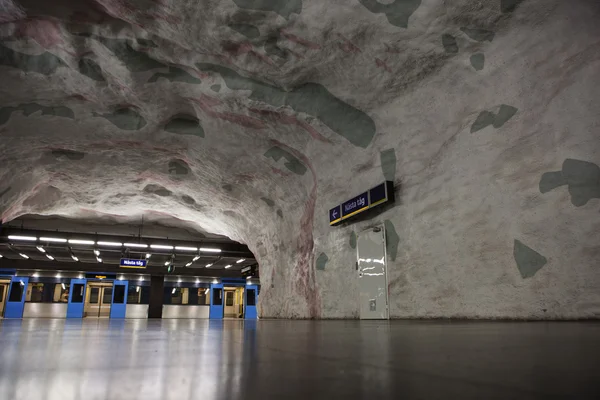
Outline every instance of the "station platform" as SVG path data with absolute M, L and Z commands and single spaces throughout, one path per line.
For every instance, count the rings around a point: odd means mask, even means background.
M 178 399 L 485 399 L 501 399 L 600 398 L 600 324 L 591 322 L 494 322 L 376 321 L 196 320 L 108 320 L 26 319 L 0 321 L 0 399 L 90 400 L 95 399 Z

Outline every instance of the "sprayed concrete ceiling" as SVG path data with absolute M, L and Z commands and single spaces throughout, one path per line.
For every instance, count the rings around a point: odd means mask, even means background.
M 390 312 L 393 317 L 461 316 L 466 317 L 565 317 L 595 314 L 600 308 L 599 294 L 584 298 L 600 282 L 589 263 L 598 253 L 599 143 L 599 83 L 598 3 L 591 0 L 330 0 L 84 0 L 78 1 L 0 0 L 0 210 L 3 223 L 27 214 L 93 221 L 137 221 L 142 217 L 174 220 L 203 234 L 223 235 L 247 244 L 260 261 L 263 291 L 259 303 L 262 316 L 356 318 L 358 311 L 354 267 L 357 235 L 372 223 L 386 226 Z M 371 220 L 329 228 L 327 209 L 386 179 L 396 182 L 397 204 Z

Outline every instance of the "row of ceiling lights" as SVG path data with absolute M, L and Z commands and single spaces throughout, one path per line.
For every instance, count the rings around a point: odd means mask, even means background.
M 152 249 L 163 250 L 174 250 L 194 252 L 201 251 L 199 252 L 220 253 L 222 249 L 212 248 L 180 246 L 175 246 L 159 244 L 127 243 L 100 241 L 95 242 L 91 240 L 73 239 L 46 237 L 40 237 L 39 241 L 53 243 L 66 243 L 78 245 L 96 245 L 104 247 L 129 247 L 133 248 L 146 249 L 149 247 Z M 38 241 L 38 237 L 32 236 L 9 235 L 7 239 L 12 240 L 32 242 Z
M 150 245 L 144 244 L 111 242 L 101 241 L 96 242 L 88 240 L 40 237 L 39 241 L 44 242 L 65 243 L 83 245 L 95 245 L 109 247 L 128 247 L 145 248 L 149 247 L 155 249 L 167 250 L 194 251 L 220 253 L 222 249 L 212 248 L 200 248 L 180 246 L 175 246 L 152 244 Z M 38 240 L 38 237 L 31 236 L 9 235 L 8 240 L 18 240 L 32 242 Z M 54 261 L 54 257 L 47 253 L 45 249 L 41 246 L 35 246 L 40 251 L 49 259 Z M 100 251 L 97 249 L 93 249 L 97 262 L 102 263 L 102 258 L 100 258 Z M 186 264 L 186 268 L 190 266 L 201 257 L 197 254 L 192 261 Z M 29 256 L 19 252 L 18 254 L 25 259 L 29 259 Z M 165 266 L 170 266 L 174 260 L 171 259 L 165 263 Z M 80 260 L 71 252 L 72 259 L 77 262 Z M 245 259 L 236 260 L 236 265 L 246 260 Z M 228 269 L 232 267 L 231 263 L 223 268 Z M 152 254 L 146 253 L 146 259 L 150 258 Z M 211 267 L 214 263 L 210 263 L 205 266 L 207 268 Z M 0 258 L 4 257 L 0 253 Z

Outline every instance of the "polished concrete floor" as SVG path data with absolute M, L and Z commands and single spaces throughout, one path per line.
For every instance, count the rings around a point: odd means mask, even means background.
M 0 320 L 0 399 L 21 400 L 163 399 L 184 400 L 237 399 L 501 399 L 600 398 L 600 323 L 567 323 L 431 322 L 287 321 L 129 320 L 125 321 L 93 320 L 76 321 L 38 320 Z

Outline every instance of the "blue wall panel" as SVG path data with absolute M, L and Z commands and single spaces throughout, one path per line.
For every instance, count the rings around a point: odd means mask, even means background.
M 110 318 L 121 319 L 125 319 L 127 301 L 128 287 L 128 281 L 123 280 L 123 281 L 118 280 L 114 282 L 113 293 L 111 309 L 110 314 Z M 124 286 L 124 297 L 122 303 L 115 303 L 115 296 L 118 286 Z
M 244 319 L 257 319 L 257 309 L 256 305 L 258 302 L 258 285 L 246 285 L 245 291 L 244 308 Z M 248 305 L 249 301 L 248 300 L 249 294 L 248 290 L 254 290 L 254 305 Z
M 210 308 L 209 319 L 223 319 L 224 311 L 223 305 L 224 301 L 223 284 L 219 283 L 217 284 L 210 284 Z M 215 289 L 220 289 L 220 305 L 216 305 L 215 303 L 217 299 L 214 299 L 215 293 Z
M 86 294 L 86 287 L 87 279 L 71 279 L 70 284 L 68 302 L 67 314 L 66 318 L 83 318 L 85 298 Z M 81 296 L 76 296 L 75 302 L 73 301 L 74 289 L 76 284 L 83 284 L 81 293 L 80 291 Z M 77 298 L 80 297 L 81 301 Z
M 11 279 L 11 283 L 6 300 L 4 318 L 23 318 L 23 313 L 26 294 L 28 283 L 29 278 L 25 277 L 13 276 Z M 10 296 L 12 291 L 12 287 L 15 282 L 21 286 L 22 291 L 22 295 L 20 301 L 10 301 Z

